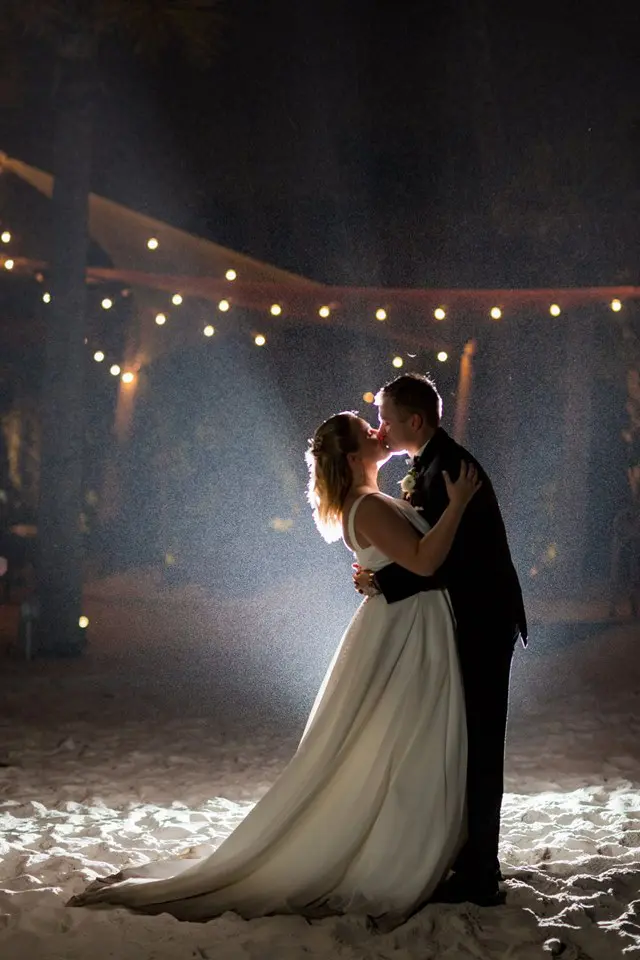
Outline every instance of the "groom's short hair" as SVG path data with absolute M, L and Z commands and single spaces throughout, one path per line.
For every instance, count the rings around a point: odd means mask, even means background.
M 429 425 L 435 429 L 439 426 L 442 414 L 443 402 L 434 382 L 429 376 L 416 373 L 408 373 L 400 376 L 382 387 L 374 400 L 378 406 L 383 397 L 392 400 L 396 406 L 403 408 L 411 413 L 417 413 L 423 416 Z

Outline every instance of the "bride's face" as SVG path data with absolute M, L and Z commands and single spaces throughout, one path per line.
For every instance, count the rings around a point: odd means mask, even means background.
M 358 455 L 362 462 L 366 464 L 379 464 L 384 462 L 389 456 L 389 451 L 382 443 L 378 430 L 373 427 L 365 420 L 359 418 L 358 423 L 356 428 L 359 433 L 359 440 Z

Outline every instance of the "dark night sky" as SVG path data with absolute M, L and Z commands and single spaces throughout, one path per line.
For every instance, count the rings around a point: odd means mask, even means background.
M 506 3 L 501 0 L 454 0 L 439 4 L 418 0 L 330 0 L 309 4 L 294 0 L 226 0 L 211 67 L 198 73 L 169 52 L 152 68 L 114 50 L 104 59 L 95 151 L 96 191 L 277 264 L 336 283 L 475 285 L 634 282 L 637 257 L 639 72 L 639 15 L 626 0 L 602 4 L 570 2 Z M 50 168 L 50 116 L 46 94 L 50 78 L 47 60 L 31 55 L 21 97 L 0 109 L 1 148 L 32 162 Z

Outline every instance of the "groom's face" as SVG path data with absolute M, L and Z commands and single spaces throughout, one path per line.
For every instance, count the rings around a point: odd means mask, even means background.
M 410 425 L 410 415 L 402 408 L 397 407 L 394 401 L 383 396 L 380 403 L 378 412 L 380 427 L 379 435 L 390 452 L 395 453 L 406 451 L 408 442 L 410 445 L 413 438 L 413 432 Z

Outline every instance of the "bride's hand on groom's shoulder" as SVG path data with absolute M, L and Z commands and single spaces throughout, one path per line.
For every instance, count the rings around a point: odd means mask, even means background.
M 477 469 L 475 465 L 462 460 L 460 463 L 459 474 L 455 482 L 451 480 L 449 473 L 445 470 L 442 471 L 448 497 L 451 503 L 464 509 L 483 484 L 479 478 Z

